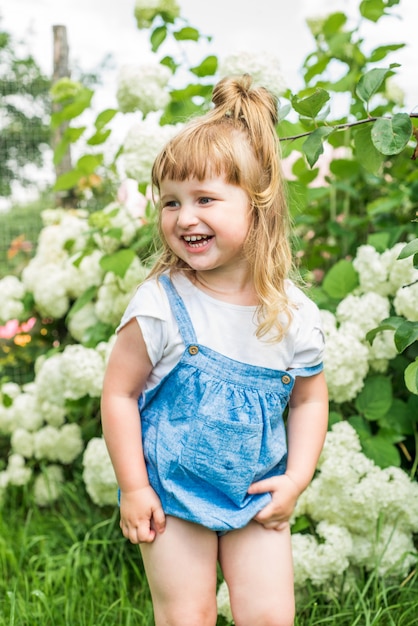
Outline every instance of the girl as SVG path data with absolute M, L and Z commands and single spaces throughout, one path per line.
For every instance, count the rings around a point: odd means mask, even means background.
M 297 499 L 312 478 L 326 433 L 328 400 L 322 367 L 323 336 L 317 308 L 288 278 L 292 266 L 288 238 L 288 217 L 276 135 L 277 101 L 265 88 L 252 88 L 250 76 L 220 80 L 213 93 L 214 108 L 207 114 L 188 123 L 160 154 L 153 167 L 152 181 L 158 197 L 162 252 L 148 279 L 139 287 L 123 317 L 105 376 L 102 403 L 103 431 L 120 489 L 121 528 L 124 536 L 140 547 L 152 597 L 156 626 L 214 626 L 216 622 L 217 561 L 228 585 L 235 626 L 290 626 L 294 620 L 294 599 L 289 521 Z M 288 403 L 287 436 L 282 413 Z

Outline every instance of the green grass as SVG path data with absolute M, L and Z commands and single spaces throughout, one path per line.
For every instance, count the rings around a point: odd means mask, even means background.
M 51 509 L 39 509 L 27 504 L 29 498 L 16 491 L 8 494 L 1 513 L 0 526 L 0 626 L 153 626 L 152 607 L 138 547 L 132 545 L 122 537 L 118 523 L 118 511 L 100 509 L 93 505 L 83 489 L 70 485 L 59 505 Z M 295 626 L 410 626 L 417 624 L 418 608 L 418 576 L 414 572 L 407 581 L 391 586 L 374 576 L 358 581 L 355 589 L 330 595 L 327 590 L 321 591 L 307 588 L 299 601 Z M 225 624 L 220 617 L 218 626 Z

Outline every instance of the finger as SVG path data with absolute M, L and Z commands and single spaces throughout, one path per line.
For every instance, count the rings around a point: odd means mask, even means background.
M 248 491 L 249 494 L 257 494 L 269 492 L 273 490 L 274 483 L 274 479 L 263 479 L 263 480 L 252 483 L 249 488 Z
M 157 533 L 163 533 L 165 529 L 166 523 L 166 518 L 163 509 L 160 507 L 154 511 L 153 514 L 153 527 Z

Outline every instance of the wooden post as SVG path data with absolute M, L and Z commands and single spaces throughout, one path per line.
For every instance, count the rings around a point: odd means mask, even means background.
M 64 77 L 70 77 L 69 62 L 69 50 L 66 27 L 62 25 L 53 25 L 53 83 Z M 55 167 L 55 172 L 56 178 L 72 169 L 71 151 L 69 146 L 61 161 Z M 52 136 L 52 147 L 54 151 L 56 147 L 60 142 L 66 129 L 69 125 L 69 122 L 65 122 L 55 129 Z M 67 192 L 57 192 L 55 196 L 55 206 L 71 206 L 71 198 Z M 53 112 L 60 109 L 60 104 L 53 104 Z

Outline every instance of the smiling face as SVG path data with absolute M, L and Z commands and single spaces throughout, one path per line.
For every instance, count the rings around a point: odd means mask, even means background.
M 243 247 L 248 233 L 250 222 L 250 203 L 246 192 L 239 186 L 227 183 L 222 175 L 201 181 L 196 178 L 190 178 L 181 181 L 166 179 L 162 181 L 160 188 L 161 218 L 161 230 L 167 244 L 176 256 L 183 260 L 189 267 L 198 272 L 229 271 L 240 270 L 248 266 L 243 254 Z

